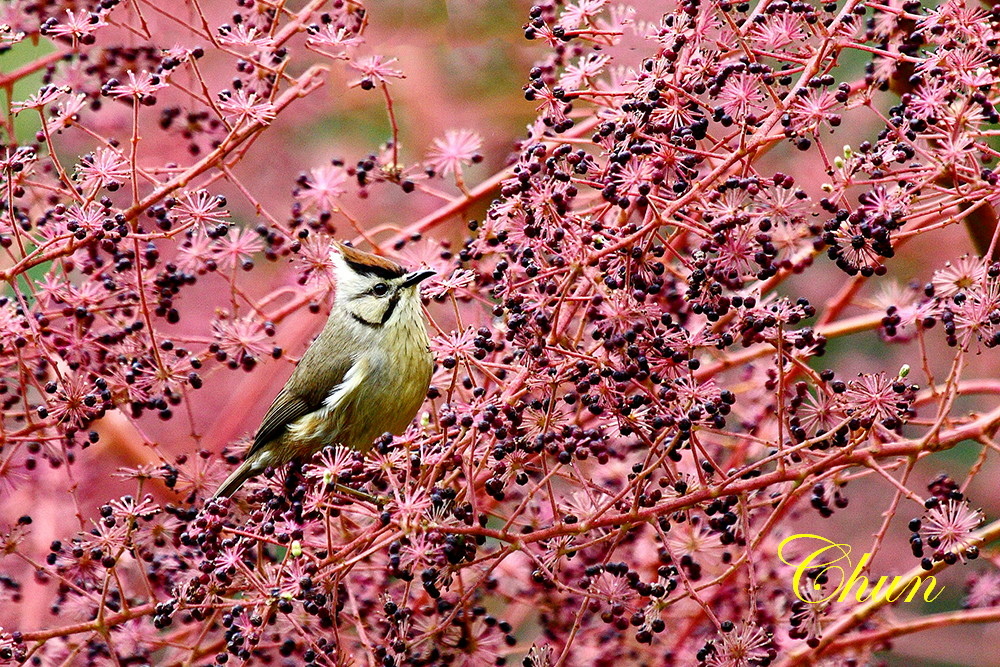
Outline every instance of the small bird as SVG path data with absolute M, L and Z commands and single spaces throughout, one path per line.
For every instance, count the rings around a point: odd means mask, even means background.
M 419 284 L 436 273 L 428 269 L 409 272 L 390 260 L 335 242 L 331 253 L 336 279 L 336 294 L 333 307 L 321 334 L 313 341 L 267 412 L 243 463 L 223 482 L 213 497 L 231 496 L 245 481 L 267 468 L 310 456 L 326 446 L 334 444 L 366 452 L 377 437 L 386 432 L 399 435 L 413 419 L 425 397 L 434 367 L 419 296 Z

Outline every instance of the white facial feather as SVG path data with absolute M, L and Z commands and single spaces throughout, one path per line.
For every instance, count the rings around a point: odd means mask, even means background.
M 336 249 L 329 254 L 334 265 L 336 280 L 336 301 L 340 304 L 350 297 L 363 293 L 372 287 L 375 281 L 370 277 L 360 275 L 351 268 Z
M 354 317 L 356 323 L 389 327 L 400 320 L 401 313 L 406 312 L 412 315 L 413 307 L 419 309 L 419 289 L 416 285 L 409 287 L 399 287 L 405 276 L 389 279 L 374 275 L 366 275 L 358 273 L 346 262 L 340 253 L 335 248 L 331 253 L 337 279 L 336 294 L 336 306 Z M 389 288 L 383 295 L 375 295 L 372 291 L 381 282 Z

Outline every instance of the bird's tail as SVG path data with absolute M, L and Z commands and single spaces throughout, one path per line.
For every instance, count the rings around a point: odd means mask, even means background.
M 225 497 L 229 497 L 234 493 L 243 485 L 246 480 L 258 473 L 255 465 L 253 459 L 247 459 L 238 466 L 227 478 L 220 486 L 214 494 L 212 498 Z

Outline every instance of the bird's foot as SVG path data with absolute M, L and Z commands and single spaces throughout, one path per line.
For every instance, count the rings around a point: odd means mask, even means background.
M 385 497 L 369 494 L 335 482 L 332 489 L 337 493 L 355 498 L 356 499 L 373 504 L 380 512 L 389 500 Z

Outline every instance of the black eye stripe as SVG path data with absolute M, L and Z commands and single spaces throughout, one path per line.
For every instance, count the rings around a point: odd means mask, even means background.
M 379 322 L 370 321 L 362 317 L 355 313 L 351 313 L 351 317 L 356 321 L 366 326 L 374 328 L 378 328 L 386 324 L 391 317 L 397 307 L 400 298 L 400 294 L 396 293 L 391 298 Z
M 392 313 L 396 310 L 396 306 L 399 305 L 399 292 L 392 295 L 392 299 L 389 300 L 389 306 L 382 315 L 382 325 L 389 321 L 389 318 L 392 317 Z
M 386 291 L 380 294 L 375 291 L 374 287 L 358 293 L 351 295 L 348 297 L 351 301 L 368 297 L 374 297 L 379 298 L 384 297 L 392 291 L 387 284 Z
M 384 313 L 381 320 L 381 324 L 384 325 L 392 315 L 398 304 L 400 297 L 399 293 L 395 293 L 389 302 L 389 304 Z
M 359 323 L 369 327 L 376 328 L 381 327 L 381 323 L 377 322 L 373 322 L 369 321 L 358 315 L 354 313 L 350 313 L 352 318 Z

